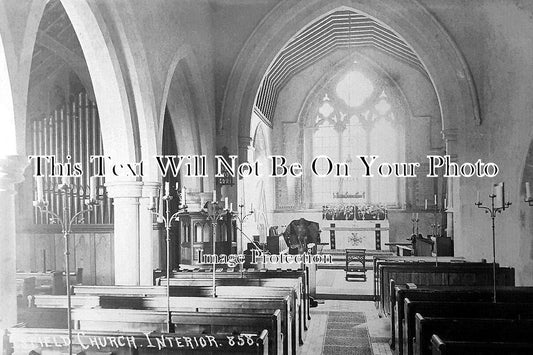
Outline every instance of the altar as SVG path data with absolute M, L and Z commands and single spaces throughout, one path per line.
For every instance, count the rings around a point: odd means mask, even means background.
M 389 242 L 389 220 L 340 220 L 334 221 L 320 220 L 321 234 L 321 243 L 332 249 L 343 249 L 360 248 L 370 250 L 383 250 L 387 249 L 385 244 Z

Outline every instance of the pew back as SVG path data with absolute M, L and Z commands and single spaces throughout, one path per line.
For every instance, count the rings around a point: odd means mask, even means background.
M 402 326 L 404 315 L 404 301 L 407 297 L 412 301 L 431 301 L 436 302 L 440 301 L 449 302 L 488 302 L 492 301 L 493 294 L 491 286 L 473 288 L 469 286 L 442 286 L 420 287 L 408 289 L 406 285 L 396 286 L 391 282 L 391 289 L 394 288 L 394 292 L 391 295 L 391 347 L 395 348 L 397 339 L 397 335 L 402 336 Z M 502 302 L 521 303 L 533 303 L 533 287 L 498 287 L 497 291 L 498 301 Z
M 440 302 L 418 301 L 411 301 L 405 298 L 404 305 L 403 337 L 399 339 L 400 343 L 398 349 L 400 354 L 413 354 L 413 339 L 415 336 L 416 313 L 429 317 L 473 318 L 528 319 L 533 319 L 533 303 L 503 303 L 481 302 Z
M 416 335 L 414 345 L 414 354 L 419 355 L 426 355 L 431 354 L 431 338 L 434 333 L 447 339 L 469 341 L 484 342 L 530 342 L 531 335 L 533 330 L 533 320 L 527 320 L 488 318 L 465 318 L 455 319 L 435 317 L 426 317 L 416 314 Z
M 418 285 L 428 286 L 435 285 L 446 285 L 451 286 L 460 285 L 479 286 L 492 285 L 493 272 L 491 264 L 479 263 L 463 263 L 459 264 L 455 263 L 439 263 L 439 265 L 424 263 L 398 263 L 400 264 L 383 265 L 379 265 L 378 270 L 380 277 L 380 307 L 383 314 L 389 315 L 391 311 L 390 306 L 390 281 L 394 280 L 395 284 L 399 284 L 414 283 Z M 515 286 L 514 272 L 514 268 L 508 268 L 498 267 L 496 270 L 496 284 L 500 286 Z
M 454 341 L 444 340 L 439 336 L 434 334 L 431 339 L 432 347 L 431 355 L 455 355 L 459 354 L 480 355 L 498 355 L 502 354 L 511 355 L 528 355 L 533 353 L 533 343 L 515 342 L 498 342 L 488 341 L 484 342 L 466 341 Z

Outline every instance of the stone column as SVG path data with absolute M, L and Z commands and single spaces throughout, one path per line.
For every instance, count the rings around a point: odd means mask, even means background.
M 0 260 L 0 329 L 11 327 L 17 323 L 16 269 L 16 237 L 15 214 L 15 185 L 23 180 L 23 171 L 28 162 L 25 158 L 18 156 L 1 156 L 0 161 Z
M 140 285 L 153 285 L 153 269 L 158 268 L 160 259 L 159 240 L 159 230 L 154 230 L 153 220 L 154 217 L 152 213 L 148 208 L 151 197 L 159 197 L 160 182 L 144 182 L 142 189 L 142 196 L 140 200 L 139 216 L 140 238 L 140 251 L 139 255 L 140 259 Z
M 140 285 L 140 239 L 139 216 L 139 200 L 142 195 L 142 182 L 132 181 L 114 181 L 106 184 L 109 196 L 113 198 L 114 212 L 114 263 L 115 285 Z
M 238 153 L 239 157 L 239 161 L 240 163 L 245 162 L 249 162 L 253 159 L 252 152 L 253 154 L 252 138 L 248 136 L 240 136 L 238 139 L 238 147 L 239 151 Z
M 458 211 L 460 207 L 459 192 L 459 184 L 458 178 L 447 178 L 447 200 L 448 208 L 446 216 L 447 220 L 447 236 L 453 239 L 454 237 L 454 221 L 454 212 Z M 457 151 L 457 137 L 458 133 L 457 129 L 447 129 L 442 131 L 442 135 L 445 142 L 446 154 L 449 155 L 452 162 L 457 162 L 458 158 Z

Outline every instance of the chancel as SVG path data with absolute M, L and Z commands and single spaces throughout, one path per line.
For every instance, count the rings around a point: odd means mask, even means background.
M 530 0 L 445 1 L 429 0 L 0 0 L 0 304 L 1 354 L 192 354 L 532 354 L 533 318 L 533 129 L 529 94 L 533 88 L 533 7 Z

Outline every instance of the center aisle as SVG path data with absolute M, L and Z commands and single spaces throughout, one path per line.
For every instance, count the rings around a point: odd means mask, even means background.
M 306 336 L 306 340 L 301 350 L 301 354 L 318 355 L 348 354 L 363 355 L 388 355 L 392 354 L 388 344 L 390 336 L 390 324 L 384 319 L 379 318 L 373 302 L 361 301 L 346 301 L 328 300 L 311 309 L 312 322 Z

